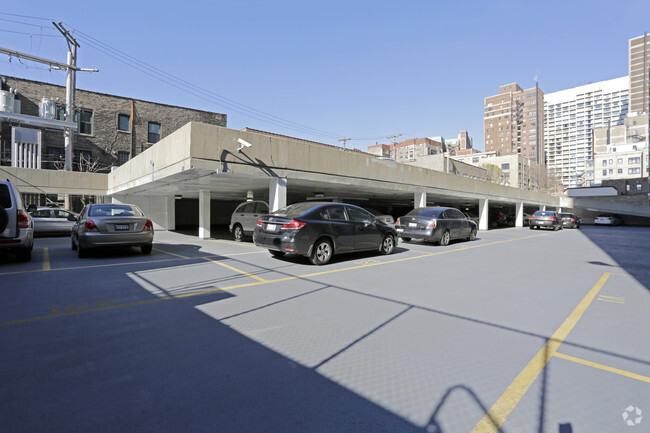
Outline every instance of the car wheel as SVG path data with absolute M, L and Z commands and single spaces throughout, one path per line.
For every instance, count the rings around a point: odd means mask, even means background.
M 8 223 L 8 216 L 7 212 L 3 206 L 0 206 L 0 232 L 4 231 Z
M 401 237 L 402 241 L 406 242 L 410 242 L 411 240 L 411 238 L 409 237 Z
M 150 254 L 152 250 L 152 244 L 141 245 L 141 250 L 142 254 Z
M 286 253 L 282 251 L 273 250 L 269 250 L 270 254 L 274 257 L 283 257 Z
M 17 261 L 24 262 L 30 261 L 32 256 L 32 248 L 22 248 L 15 251 L 15 256 Z
M 472 228 L 470 234 L 468 238 L 469 241 L 474 241 L 476 240 L 477 232 L 476 228 Z
M 77 245 L 75 243 L 73 238 L 71 238 L 71 249 L 73 250 L 77 250 Z
M 233 235 L 234 239 L 236 242 L 240 242 L 243 240 L 244 236 L 243 227 L 242 229 L 241 225 L 238 224 L 233 227 Z
M 331 260 L 333 253 L 333 249 L 332 245 L 330 241 L 326 239 L 320 239 L 314 244 L 311 256 L 310 257 L 311 263 L 315 265 L 322 265 L 327 264 Z
M 447 246 L 449 244 L 450 240 L 450 234 L 448 230 L 445 230 L 443 233 L 441 238 L 439 242 L 439 245 L 443 246 Z
M 529 229 L 532 230 L 534 229 L 534 226 L 533 225 L 529 225 Z
M 389 234 L 385 236 L 382 242 L 379 250 L 381 254 L 386 255 L 392 254 L 395 244 L 395 240 L 393 236 Z

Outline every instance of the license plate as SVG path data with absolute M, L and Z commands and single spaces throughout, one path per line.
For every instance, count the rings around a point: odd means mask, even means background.
M 417 223 L 409 223 L 408 226 L 411 227 L 417 227 Z
M 277 229 L 277 225 L 275 224 L 267 224 L 267 231 L 271 231 L 275 232 Z
M 115 230 L 118 231 L 116 230 L 122 231 L 129 230 L 129 225 L 127 224 L 115 224 Z

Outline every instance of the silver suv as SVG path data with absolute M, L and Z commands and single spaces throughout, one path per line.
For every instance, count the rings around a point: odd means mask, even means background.
M 18 261 L 30 261 L 33 247 L 33 222 L 32 218 L 25 209 L 22 202 L 21 196 L 14 184 L 8 181 L 0 181 L 0 250 L 9 250 L 14 252 Z
M 229 227 L 230 232 L 232 233 L 235 240 L 239 242 L 243 240 L 244 236 L 252 236 L 254 230 L 256 226 L 258 218 L 262 215 L 269 213 L 269 204 L 263 201 L 248 201 L 238 205 L 231 217 L 231 221 Z

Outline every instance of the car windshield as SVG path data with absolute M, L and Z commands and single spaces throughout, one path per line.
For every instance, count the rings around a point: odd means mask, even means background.
M 285 215 L 288 217 L 292 217 L 301 215 L 315 207 L 321 205 L 314 203 L 296 203 L 277 210 L 271 213 L 277 215 Z
M 436 217 L 445 209 L 435 208 L 417 208 L 407 213 L 406 217 L 407 216 L 415 216 L 431 218 L 432 217 Z
M 96 205 L 92 206 L 89 210 L 88 216 L 98 217 L 101 216 L 142 216 L 142 213 L 136 208 L 129 205 L 113 204 L 105 204 L 101 205 Z

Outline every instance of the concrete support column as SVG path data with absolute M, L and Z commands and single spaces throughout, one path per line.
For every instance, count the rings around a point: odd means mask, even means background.
M 414 208 L 425 207 L 427 206 L 427 193 L 425 192 L 415 192 L 414 195 Z
M 518 227 L 523 227 L 524 202 L 520 202 L 516 204 L 516 217 L 515 226 Z
M 541 205 L 539 210 L 544 211 L 546 211 L 546 205 L 544 204 L 545 205 Z
M 489 214 L 489 199 L 479 199 L 479 230 L 488 230 Z
M 168 196 L 163 198 L 163 204 L 165 209 L 165 213 L 167 217 L 167 230 L 175 230 L 175 203 L 176 201 L 174 196 Z
M 270 212 L 273 212 L 277 210 L 286 206 L 287 182 L 286 178 L 272 178 L 269 185 L 269 202 Z
M 199 193 L 199 239 L 209 239 L 211 235 L 210 234 L 210 191 L 202 190 Z

